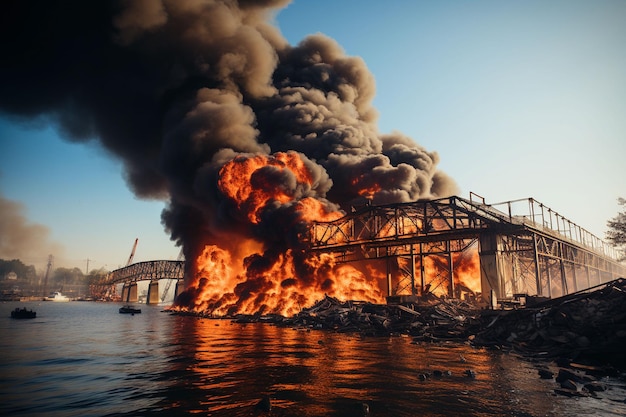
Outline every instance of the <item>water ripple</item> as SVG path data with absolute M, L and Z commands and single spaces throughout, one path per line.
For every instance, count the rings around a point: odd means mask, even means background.
M 37 310 L 38 318 L 31 322 L 0 320 L 0 329 L 3 339 L 0 343 L 0 415 L 31 416 L 164 416 L 196 414 L 206 416 L 254 416 L 265 415 L 255 407 L 264 396 L 270 396 L 272 405 L 271 416 L 364 416 L 367 409 L 371 416 L 438 416 L 451 415 L 484 416 L 508 415 L 522 417 L 527 416 L 624 415 L 626 411 L 624 382 L 617 379 L 603 381 L 610 389 L 594 398 L 569 399 L 554 395 L 555 382 L 538 379 L 536 365 L 517 357 L 456 344 L 415 344 L 407 337 L 363 338 L 355 335 L 312 331 L 299 331 L 262 324 L 241 325 L 229 322 L 168 315 L 160 312 L 158 307 L 142 306 L 142 314 L 131 317 L 117 314 L 117 305 L 96 303 L 44 303 L 27 307 Z M 0 315 L 7 317 L 15 304 L 0 304 Z M 474 373 L 471 378 L 465 373 L 469 368 Z

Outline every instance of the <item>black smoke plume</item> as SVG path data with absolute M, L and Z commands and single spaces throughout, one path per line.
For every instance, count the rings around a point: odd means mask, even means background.
M 0 28 L 3 49 L 0 70 L 0 112 L 22 118 L 47 118 L 63 131 L 68 139 L 78 141 L 99 140 L 107 150 L 124 162 L 126 181 L 138 197 L 168 200 L 162 219 L 173 240 L 184 247 L 186 259 L 194 259 L 208 242 L 219 245 L 225 229 L 263 241 L 268 258 L 293 244 L 288 227 L 275 226 L 294 214 L 287 207 L 276 202 L 267 205 L 258 224 L 248 224 L 217 186 L 220 168 L 234 158 L 296 151 L 310 170 L 315 184 L 304 188 L 286 175 L 267 171 L 262 181 L 286 181 L 279 185 L 297 199 L 312 196 L 332 208 L 348 209 L 366 198 L 375 203 L 401 202 L 456 193 L 456 184 L 437 168 L 438 157 L 399 133 L 381 135 L 376 128 L 377 114 L 371 103 L 376 90 L 373 77 L 361 58 L 347 56 L 335 41 L 322 35 L 309 36 L 296 46 L 290 46 L 270 20 L 289 0 L 119 0 L 62 1 L 3 0 Z M 260 259 L 252 259 L 254 268 L 264 264 Z

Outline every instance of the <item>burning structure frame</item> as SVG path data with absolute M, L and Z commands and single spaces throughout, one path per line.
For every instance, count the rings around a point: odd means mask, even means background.
M 390 301 L 424 294 L 443 285 L 444 295 L 459 299 L 465 292 L 472 293 L 458 278 L 454 265 L 471 257 L 478 259 L 480 274 L 480 292 L 484 301 L 519 299 L 523 295 L 552 298 L 562 296 L 612 280 L 625 275 L 626 267 L 617 262 L 615 249 L 584 229 L 532 198 L 516 200 L 495 204 L 486 204 L 483 198 L 471 192 L 469 200 L 456 196 L 430 200 L 377 206 L 369 205 L 355 209 L 340 219 L 330 222 L 317 222 L 311 226 L 309 238 L 312 252 L 331 253 L 341 262 L 381 259 L 387 260 L 387 290 Z M 435 268 L 425 268 L 428 259 Z

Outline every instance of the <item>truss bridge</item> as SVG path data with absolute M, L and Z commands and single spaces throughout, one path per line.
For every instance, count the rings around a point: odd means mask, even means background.
M 92 289 L 92 293 L 99 288 L 102 289 L 107 288 L 123 282 L 122 293 L 122 301 L 127 302 L 138 302 L 138 288 L 137 283 L 140 281 L 150 281 L 147 294 L 146 303 L 151 304 L 156 304 L 163 301 L 172 283 L 176 282 L 174 297 L 178 294 L 179 286 L 182 285 L 184 276 L 184 261 L 180 260 L 173 261 L 167 260 L 156 260 L 150 261 L 134 263 L 110 272 L 105 277 L 101 282 L 96 283 Z M 166 279 L 162 297 L 159 299 L 159 282 Z
M 469 200 L 455 196 L 445 198 L 379 206 L 369 205 L 354 210 L 338 220 L 313 224 L 309 231 L 311 250 L 318 253 L 331 253 L 339 262 L 360 262 L 377 260 L 386 264 L 386 287 L 390 302 L 426 295 L 430 293 L 457 298 L 478 296 L 495 306 L 499 303 L 522 303 L 540 298 L 552 298 L 583 290 L 626 275 L 626 265 L 617 261 L 617 253 L 613 247 L 551 209 L 531 198 L 486 205 L 485 199 L 471 192 Z

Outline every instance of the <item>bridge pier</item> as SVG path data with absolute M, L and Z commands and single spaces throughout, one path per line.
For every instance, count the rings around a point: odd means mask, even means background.
M 125 282 L 122 287 L 121 300 L 125 302 L 128 298 L 129 288 Z
M 139 301 L 138 300 L 138 294 L 137 283 L 133 282 L 129 284 L 124 283 L 122 290 L 122 301 L 125 302 L 131 303 Z
M 174 299 L 175 301 L 178 296 L 178 295 L 184 291 L 184 280 L 177 280 L 176 284 L 175 285 L 174 295 Z
M 504 298 L 503 272 L 500 263 L 501 257 L 499 252 L 498 237 L 496 234 L 482 234 L 479 239 L 480 243 L 479 257 L 480 261 L 481 289 L 482 288 L 481 294 L 484 301 L 488 302 L 492 292 L 494 293 L 497 299 Z
M 146 304 L 151 305 L 157 304 L 160 302 L 159 295 L 159 284 L 158 280 L 154 280 L 156 281 L 151 281 L 149 284 L 146 302 Z

